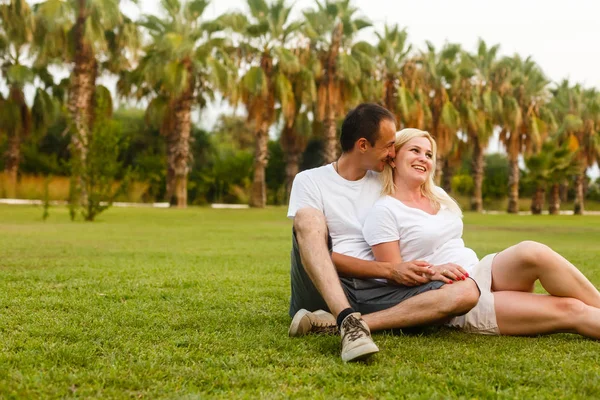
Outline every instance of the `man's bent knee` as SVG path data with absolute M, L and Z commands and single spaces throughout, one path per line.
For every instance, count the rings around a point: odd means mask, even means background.
M 476 306 L 480 295 L 477 285 L 471 278 L 464 281 L 455 282 L 450 285 L 444 285 L 443 289 L 447 295 L 447 299 L 441 305 L 443 313 L 449 316 L 455 316 L 462 315 L 466 313 Z

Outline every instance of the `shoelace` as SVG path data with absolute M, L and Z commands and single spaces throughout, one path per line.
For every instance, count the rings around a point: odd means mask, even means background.
M 313 323 L 311 320 L 311 324 L 313 329 L 311 329 L 312 332 L 318 334 L 337 334 L 338 332 L 337 326 L 338 325 L 324 322 L 318 323 L 320 322 L 317 322 Z
M 368 330 L 363 326 L 357 318 L 353 316 L 350 316 L 345 319 L 343 323 L 344 331 L 344 336 L 348 336 L 350 340 L 354 341 L 363 335 L 369 336 L 370 334 Z

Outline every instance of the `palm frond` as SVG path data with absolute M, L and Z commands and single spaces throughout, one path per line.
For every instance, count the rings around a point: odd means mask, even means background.
M 284 47 L 277 47 L 273 49 L 273 53 L 277 61 L 278 65 L 282 72 L 289 74 L 294 74 L 299 72 L 301 68 L 300 64 L 298 59 L 294 53 L 288 49 Z
M 265 0 L 247 0 L 251 15 L 255 18 L 260 20 L 265 19 L 269 12 L 269 8 Z
M 242 78 L 242 90 L 252 96 L 265 96 L 269 90 L 266 77 L 263 70 L 259 67 L 251 67 L 248 71 Z
M 338 57 L 338 65 L 337 76 L 339 79 L 346 80 L 352 84 L 357 84 L 361 77 L 361 70 L 359 62 L 355 58 L 350 55 L 344 53 L 340 53 Z

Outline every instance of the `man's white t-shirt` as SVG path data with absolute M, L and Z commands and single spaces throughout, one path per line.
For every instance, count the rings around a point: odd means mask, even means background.
M 464 268 L 470 273 L 473 266 L 479 262 L 477 255 L 472 249 L 466 247 L 462 238 L 463 230 L 463 223 L 461 217 L 443 206 L 437 214 L 432 215 L 422 210 L 407 206 L 399 200 L 390 196 L 386 196 L 377 201 L 369 213 L 363 228 L 363 234 L 367 243 L 371 246 L 388 242 L 399 241 L 401 257 L 403 261 L 423 260 L 435 265 L 454 263 Z
M 296 175 L 291 192 L 287 217 L 293 218 L 298 210 L 304 207 L 311 207 L 321 211 L 325 216 L 330 235 L 332 239 L 334 252 L 366 260 L 374 260 L 371 249 L 363 237 L 362 228 L 367 214 L 374 204 L 381 196 L 381 184 L 378 173 L 369 170 L 362 179 L 355 181 L 349 181 L 340 176 L 335 170 L 332 163 L 324 166 L 304 171 Z

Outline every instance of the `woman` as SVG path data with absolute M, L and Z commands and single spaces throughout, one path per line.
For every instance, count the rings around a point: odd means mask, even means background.
M 429 133 L 415 129 L 404 129 L 396 134 L 396 159 L 382 174 L 384 196 L 376 203 L 366 220 L 363 231 L 366 240 L 372 247 L 375 258 L 379 261 L 398 262 L 413 260 L 425 260 L 432 270 L 431 280 L 441 280 L 449 284 L 456 280 L 471 278 L 478 284 L 481 294 L 478 305 L 465 315 L 452 319 L 449 324 L 467 331 L 486 334 L 519 335 L 530 335 L 557 332 L 572 332 L 600 340 L 600 293 L 579 270 L 564 258 L 543 244 L 529 241 L 520 243 L 495 254 L 488 255 L 479 261 L 475 253 L 464 245 L 462 238 L 463 227 L 460 208 L 441 188 L 435 186 L 433 179 L 435 173 L 436 145 Z M 549 295 L 533 294 L 534 284 L 538 279 Z

